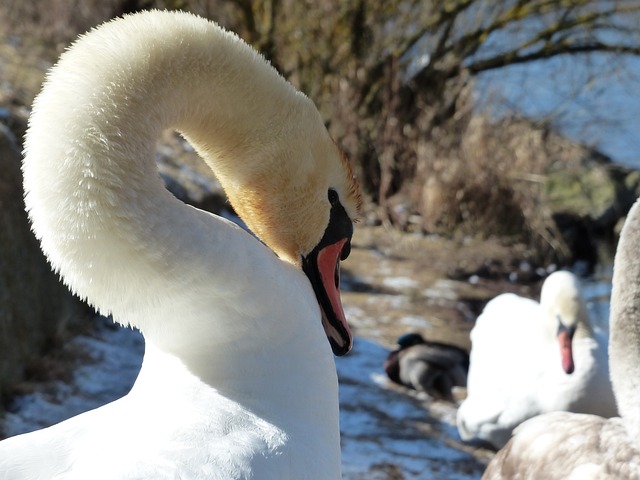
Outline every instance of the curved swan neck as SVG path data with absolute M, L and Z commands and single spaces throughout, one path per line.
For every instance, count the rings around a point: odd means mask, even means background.
M 182 276 L 185 284 L 199 277 L 188 270 L 198 267 L 198 257 L 220 262 L 221 271 L 229 262 L 220 251 L 223 242 L 236 242 L 236 234 L 227 234 L 206 224 L 210 221 L 171 197 L 163 187 L 154 162 L 155 143 L 163 128 L 180 129 L 215 171 L 231 199 L 270 215 L 265 205 L 255 205 L 259 198 L 267 202 L 285 189 L 274 183 L 297 177 L 313 163 L 300 161 L 311 148 L 330 141 L 314 105 L 303 95 L 298 93 L 251 49 L 232 34 L 213 27 L 211 23 L 186 13 L 155 12 L 130 18 L 128 22 L 112 22 L 78 41 L 50 73 L 45 88 L 36 100 L 25 147 L 24 175 L 27 205 L 36 235 L 41 239 L 43 250 L 71 288 L 107 314 L 113 312 L 122 323 L 132 323 L 162 302 L 163 284 L 172 285 Z M 131 318 L 119 317 L 125 311 Z
M 640 391 L 640 259 L 638 253 L 640 246 L 640 204 L 637 200 L 628 215 L 620 236 L 614 263 L 613 285 L 611 299 L 610 332 L 609 351 L 612 382 L 620 413 L 636 441 L 640 441 Z
M 72 290 L 118 322 L 140 328 L 148 346 L 137 383 L 120 404 L 143 424 L 160 428 L 142 432 L 142 438 L 160 432 L 157 454 L 171 459 L 174 450 L 194 449 L 198 471 L 233 471 L 235 475 L 213 474 L 216 478 L 239 478 L 240 466 L 247 465 L 247 476 L 293 477 L 338 478 L 340 474 L 340 441 L 337 376 L 331 348 L 323 328 L 321 309 L 311 284 L 296 261 L 319 245 L 331 218 L 330 187 L 341 191 L 345 208 L 354 212 L 357 196 L 346 167 L 311 101 L 297 92 L 245 43 L 208 21 L 186 13 L 150 11 L 99 27 L 73 45 L 53 68 L 34 106 L 26 139 L 23 166 L 26 208 L 46 256 Z M 213 169 L 238 213 L 270 249 L 233 223 L 180 202 L 165 189 L 155 165 L 155 143 L 163 128 L 179 129 Z M 93 418 L 110 418 L 108 408 Z

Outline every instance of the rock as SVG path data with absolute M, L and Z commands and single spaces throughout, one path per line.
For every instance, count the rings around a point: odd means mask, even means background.
M 38 242 L 32 233 L 24 210 L 20 151 L 14 136 L 4 124 L 0 124 L 0 223 L 0 353 L 0 398 L 4 398 L 24 377 L 27 367 L 31 366 L 47 349 L 61 340 L 71 324 L 79 318 L 82 307 L 79 301 L 60 283 L 43 256 Z

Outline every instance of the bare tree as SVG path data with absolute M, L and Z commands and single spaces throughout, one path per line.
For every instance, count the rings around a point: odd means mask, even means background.
M 559 148 L 557 135 L 550 136 L 545 126 L 524 126 L 526 122 L 488 127 L 486 122 L 474 121 L 473 80 L 484 72 L 570 55 L 589 61 L 591 54 L 640 55 L 640 3 L 635 0 L 510 0 L 499 2 L 488 0 L 389 0 L 385 2 L 325 0 L 211 0 L 204 2 L 191 1 L 190 6 L 226 24 L 260 49 L 286 77 L 316 101 L 332 133 L 359 166 L 359 173 L 371 200 L 371 216 L 403 228 L 417 228 L 428 231 L 451 232 L 459 228 L 477 233 L 519 234 L 554 254 L 568 255 L 568 248 L 541 202 L 542 182 L 521 180 L 540 179 L 548 165 L 562 155 L 574 163 L 585 152 L 577 148 Z M 594 77 L 603 74 L 595 68 Z

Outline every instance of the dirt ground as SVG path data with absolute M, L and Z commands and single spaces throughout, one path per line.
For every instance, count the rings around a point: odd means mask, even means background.
M 469 332 L 486 302 L 500 293 L 511 291 L 522 295 L 536 297 L 539 282 L 509 282 L 509 275 L 516 276 L 523 263 L 524 248 L 520 246 L 505 246 L 494 240 L 470 240 L 466 242 L 455 242 L 441 237 L 402 233 L 382 227 L 357 226 L 354 236 L 351 256 L 342 264 L 343 298 L 346 307 L 352 314 L 350 319 L 357 334 L 374 339 L 390 347 L 394 345 L 397 337 L 413 328 L 419 330 L 431 340 L 452 343 L 466 349 L 470 347 Z M 377 320 L 370 324 L 358 323 L 358 317 Z M 371 302 L 372 295 L 378 298 Z

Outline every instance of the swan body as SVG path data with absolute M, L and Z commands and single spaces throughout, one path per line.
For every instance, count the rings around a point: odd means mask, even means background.
M 313 103 L 279 76 L 274 69 L 240 39 L 208 21 L 187 13 L 154 11 L 132 15 L 104 24 L 78 40 L 51 70 L 34 106 L 26 139 L 23 168 L 27 210 L 44 252 L 65 283 L 77 294 L 119 322 L 142 330 L 146 349 L 141 371 L 130 393 L 119 400 L 46 429 L 0 441 L 0 478 L 7 480 L 42 478 L 88 479 L 335 479 L 341 477 L 337 379 L 332 352 L 343 355 L 352 345 L 339 297 L 339 261 L 348 255 L 353 222 L 360 205 L 358 186 L 344 157 L 330 137 Z M 181 203 L 165 190 L 154 163 L 155 140 L 167 127 L 180 131 L 216 173 L 236 211 L 265 245 L 232 223 Z
M 636 202 L 629 213 L 622 230 L 615 257 L 610 316 L 610 337 L 609 350 L 611 378 L 620 416 L 608 419 L 597 416 L 564 412 L 549 413 L 529 420 L 518 427 L 513 437 L 490 463 L 483 477 L 489 480 L 542 478 L 546 479 L 599 480 L 640 479 L 640 386 L 640 321 L 637 314 L 640 303 L 640 259 L 637 254 L 640 241 L 640 203 Z
M 594 414 L 609 417 L 616 415 L 617 411 L 608 373 L 607 340 L 595 334 L 590 325 L 577 278 L 571 272 L 559 271 L 550 275 L 543 284 L 540 303 L 510 293 L 500 295 L 488 303 L 471 333 L 472 345 L 467 389 L 468 395 L 458 410 L 457 419 L 458 430 L 463 440 L 485 442 L 498 449 L 506 444 L 514 428 L 527 419 L 546 412 L 569 411 Z
M 398 338 L 398 348 L 390 352 L 383 366 L 389 378 L 395 382 L 416 390 L 425 392 L 431 396 L 440 399 L 453 400 L 452 388 L 457 386 L 466 387 L 469 358 L 467 352 L 455 346 L 426 340 L 418 333 L 408 333 Z

